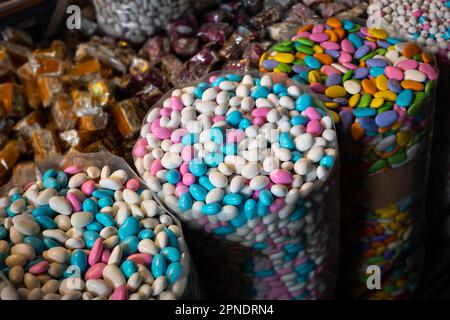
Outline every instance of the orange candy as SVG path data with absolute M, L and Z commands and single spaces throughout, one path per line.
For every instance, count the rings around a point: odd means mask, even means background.
M 368 93 L 373 95 L 374 94 L 377 92 L 378 92 L 378 90 L 374 82 L 368 79 L 364 79 L 361 83 L 363 90 Z
M 420 47 L 413 43 L 409 43 L 408 46 L 407 44 L 403 50 L 403 55 L 408 58 L 412 58 L 416 55 L 421 53 L 421 51 Z
M 326 25 L 327 23 L 330 27 L 334 28 L 338 28 L 342 27 L 342 21 L 341 23 L 340 19 L 333 17 L 330 18 L 326 20 Z
M 345 30 L 342 28 L 335 28 L 333 31 L 336 33 L 340 41 L 341 40 L 344 38 L 345 34 Z
M 336 42 L 338 41 L 338 37 L 336 33 L 332 30 L 328 29 L 323 32 L 327 34 L 331 37 L 330 38 L 329 41 Z
M 416 81 L 410 80 L 404 80 L 401 82 L 401 86 L 405 89 L 410 89 L 416 91 L 423 91 L 424 89 L 424 85 L 421 83 Z
M 422 52 L 421 56 L 423 61 L 423 62 L 427 63 L 431 63 L 433 62 L 433 58 L 425 52 Z
M 313 25 L 306 25 L 302 27 L 297 31 L 297 34 L 299 34 L 305 31 L 311 31 L 313 29 Z
M 323 64 L 326 65 L 331 65 L 329 64 L 333 63 L 333 59 L 330 55 L 322 53 L 316 53 L 312 55 Z
M 307 55 L 303 53 L 299 52 L 296 52 L 295 55 L 295 57 L 303 60 Z
M 351 133 L 352 137 L 355 141 L 359 141 L 360 140 L 364 137 L 365 133 L 364 129 L 357 123 L 356 122 L 352 124 L 351 129 Z

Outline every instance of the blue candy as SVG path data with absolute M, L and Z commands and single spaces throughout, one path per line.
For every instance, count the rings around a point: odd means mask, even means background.
M 138 238 L 141 240 L 146 239 L 150 239 L 154 238 L 155 234 L 152 230 L 148 229 L 142 229 L 138 234 Z
M 214 215 L 220 212 L 221 211 L 221 207 L 219 204 L 215 203 L 209 203 L 211 204 L 206 204 L 201 207 L 201 213 L 207 215 Z
M 327 155 L 323 157 L 322 158 L 320 161 L 320 165 L 329 169 L 333 167 L 334 161 L 334 157 L 330 155 Z
M 55 221 L 49 217 L 44 215 L 40 215 L 35 217 L 35 221 L 39 224 L 42 229 L 55 229 L 57 225 Z
M 92 222 L 86 226 L 87 231 L 88 230 L 100 232 L 103 228 L 103 227 L 99 222 L 95 221 Z
M 279 142 L 281 147 L 286 148 L 291 150 L 294 149 L 295 145 L 294 141 L 288 132 L 282 132 L 279 137 Z
M 207 171 L 207 167 L 203 159 L 199 158 L 193 158 L 189 164 L 189 171 L 195 176 L 199 177 L 204 175 Z
M 243 200 L 241 195 L 236 193 L 229 193 L 224 196 L 222 202 L 227 205 L 232 205 L 237 206 L 242 203 L 242 199 Z
M 161 249 L 160 253 L 168 260 L 172 262 L 180 261 L 181 255 L 178 249 L 171 247 L 166 247 L 162 249 Z
M 56 241 L 51 238 L 45 237 L 44 236 L 43 242 L 46 248 L 49 249 L 54 247 L 58 247 L 62 245 L 60 244 Z
M 396 100 L 396 104 L 401 107 L 406 107 L 410 105 L 413 100 L 414 96 L 414 94 L 413 90 L 409 89 L 406 89 L 399 93 Z
M 109 197 L 114 198 L 114 191 L 105 189 L 97 189 L 99 190 L 95 190 L 92 194 L 92 196 L 99 199 L 103 197 Z
M 375 119 L 375 122 L 379 127 L 384 128 L 391 126 L 394 122 L 395 123 L 398 117 L 398 115 L 396 111 L 392 110 L 388 110 L 377 115 Z
M 48 170 L 43 174 L 42 179 L 45 180 L 49 178 L 56 178 L 58 173 L 59 172 L 53 169 L 50 169 Z
M 126 256 L 137 253 L 138 250 L 139 240 L 136 236 L 129 236 L 127 237 L 121 241 L 120 245 L 123 251 L 123 254 Z
M 23 242 L 30 245 L 38 255 L 39 254 L 45 249 L 45 246 L 42 240 L 39 238 L 35 236 L 29 236 L 25 237 Z
M 362 118 L 358 118 L 358 122 L 364 130 L 369 131 L 376 132 L 378 131 L 378 127 L 373 118 L 369 117 L 360 117 Z
M 350 33 L 348 36 L 348 40 L 357 48 L 361 47 L 363 44 L 363 42 L 361 38 L 354 33 Z
M 239 129 L 242 130 L 244 130 L 250 126 L 251 126 L 251 121 L 249 119 L 245 118 L 244 118 L 240 121 L 239 125 Z
M 304 94 L 297 98 L 297 99 L 295 103 L 296 109 L 296 110 L 301 111 L 305 111 L 307 107 L 312 106 L 313 104 L 313 100 L 310 94 Z
M 168 246 L 171 247 L 178 248 L 178 242 L 177 237 L 173 231 L 169 229 L 166 229 L 165 231 L 168 237 Z
M 201 176 L 199 179 L 199 184 L 205 188 L 209 191 L 215 189 L 215 186 L 212 184 L 207 176 Z
M 185 146 L 192 145 L 198 142 L 199 140 L 199 135 L 194 133 L 190 133 L 182 137 L 181 143 Z
M 156 254 L 153 258 L 151 266 L 151 272 L 155 279 L 163 275 L 165 275 L 166 269 L 166 261 L 163 255 L 161 254 Z
M 37 216 L 45 215 L 46 216 L 52 217 L 56 215 L 56 212 L 51 209 L 50 206 L 46 205 L 42 205 L 44 206 L 40 206 L 32 210 L 32 215 L 36 217 Z
M 114 201 L 111 197 L 103 197 L 98 200 L 98 206 L 101 208 L 107 207 L 111 207 L 113 205 Z
M 304 61 L 308 67 L 312 68 L 313 69 L 319 69 L 321 66 L 322 65 L 319 60 L 314 57 L 310 55 L 306 55 L 308 56 L 305 56 Z
M 0 227 L 0 240 L 1 240 L 5 239 L 8 233 L 7 232 L 5 228 L 1 226 Z
M 133 273 L 134 273 L 138 271 L 137 267 L 133 261 L 129 260 L 125 260 L 120 267 L 122 272 L 128 280 Z
M 230 81 L 236 82 L 240 82 L 242 80 L 242 76 L 235 74 L 228 74 L 224 77 Z
M 236 110 L 234 111 L 233 111 L 226 117 L 226 121 L 233 127 L 237 127 L 242 118 L 242 114 L 240 111 Z
M 272 194 L 269 190 L 265 189 L 264 189 L 260 191 L 259 196 L 259 201 L 265 206 L 269 206 L 273 203 L 274 199 Z
M 139 222 L 135 217 L 128 217 L 121 226 L 118 231 L 119 238 L 122 240 L 129 236 L 134 236 L 140 231 Z
M 179 197 L 178 204 L 179 208 L 183 211 L 191 210 L 193 203 L 191 196 L 190 197 L 189 193 L 184 193 Z
M 83 201 L 83 205 L 82 206 L 84 211 L 87 211 L 95 215 L 96 214 L 99 212 L 98 206 L 96 202 L 92 199 L 90 198 L 88 198 Z
M 104 213 L 98 213 L 95 217 L 95 218 L 102 226 L 107 227 L 111 226 L 115 226 L 115 221 L 111 215 Z
M 210 129 L 210 137 L 212 141 L 217 143 L 220 144 L 225 140 L 225 135 L 223 129 L 219 127 L 214 127 Z
M 266 97 L 270 94 L 270 90 L 267 87 L 261 86 L 258 85 L 255 90 L 251 93 L 251 97 L 255 99 L 255 100 L 259 98 L 268 98 Z
M 170 169 L 166 174 L 166 178 L 167 182 L 174 185 L 178 183 L 180 181 L 181 177 L 181 175 L 179 171 L 175 169 Z
M 279 94 L 287 91 L 287 89 L 286 85 L 285 85 L 281 83 L 276 83 L 274 84 L 272 89 L 275 94 Z
M 244 212 L 239 212 L 237 216 L 233 219 L 230 222 L 233 227 L 238 228 L 242 226 L 247 222 L 247 218 Z
M 207 193 L 206 189 L 201 186 L 198 184 L 192 184 L 189 188 L 190 193 L 195 200 L 200 201 L 205 201 Z
M 204 160 L 206 164 L 210 167 L 218 167 L 218 165 L 224 161 L 224 155 L 221 153 L 212 152 L 205 155 Z
M 67 187 L 69 179 L 66 173 L 62 171 L 58 171 L 57 175 L 56 176 L 56 180 L 60 186 L 64 188 Z
M 223 146 L 223 153 L 226 155 L 237 155 L 238 150 L 238 146 L 236 144 L 232 143 L 228 143 Z
M 182 272 L 182 267 L 180 263 L 178 262 L 172 262 L 167 268 L 165 275 L 168 281 L 169 285 L 171 285 L 177 281 L 180 276 Z
M 90 230 L 88 230 L 84 232 L 83 235 L 87 248 L 91 249 L 94 244 L 96 239 L 100 237 L 99 233 L 96 231 Z
M 250 198 L 251 199 L 246 200 L 245 204 L 244 205 L 244 210 L 245 214 L 248 219 L 252 219 L 256 216 L 257 210 L 257 204 L 255 200 Z
M 79 268 L 79 270 L 83 273 L 87 271 L 88 265 L 87 256 L 84 250 L 78 249 L 74 251 L 71 256 L 71 264 Z
M 352 110 L 355 117 L 360 118 L 365 117 L 369 117 L 373 116 L 377 114 L 377 112 L 375 109 L 371 108 L 356 108 Z
M 299 115 L 292 117 L 290 121 L 292 126 L 301 125 L 305 125 L 308 121 L 306 117 Z

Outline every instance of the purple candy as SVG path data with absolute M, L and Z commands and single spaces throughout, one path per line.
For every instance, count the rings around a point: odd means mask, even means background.
M 344 131 L 348 131 L 353 121 L 353 118 L 351 112 L 347 111 L 340 111 L 339 114 L 341 120 L 341 124 Z
M 348 99 L 344 98 L 334 98 L 332 101 L 341 105 L 348 105 Z
M 388 110 L 377 115 L 375 119 L 375 122 L 379 127 L 384 128 L 388 127 L 394 123 L 397 120 L 398 116 L 397 112 L 393 110 Z
M 378 131 L 378 128 L 376 124 L 374 119 L 370 117 L 361 117 L 363 118 L 358 118 L 358 121 L 361 126 L 364 130 L 374 132 Z
M 374 59 L 368 59 L 366 62 L 367 66 L 372 67 L 384 67 L 388 65 L 388 64 L 384 59 L 376 58 Z
M 370 48 L 369 46 L 364 45 L 360 47 L 356 50 L 356 51 L 354 55 L 355 58 L 358 59 L 362 58 L 364 56 L 369 53 L 371 49 Z
M 369 69 L 362 67 L 359 68 L 355 70 L 353 78 L 358 79 L 363 79 L 367 77 L 369 73 Z
M 264 60 L 262 63 L 262 65 L 265 69 L 270 70 L 272 70 L 278 66 L 279 62 L 278 62 L 275 60 Z
M 329 87 L 334 85 L 338 85 L 341 84 L 342 80 L 342 76 L 336 73 L 332 73 L 326 80 L 326 86 Z
M 308 67 L 304 65 L 294 65 L 292 68 L 295 73 L 298 73 L 306 71 L 308 71 L 312 70 Z
M 317 93 L 319 94 L 316 94 L 318 99 L 323 102 L 325 103 L 326 102 L 331 102 L 332 100 L 332 99 L 321 93 Z
M 395 251 L 393 250 L 386 250 L 384 253 L 384 255 L 385 259 L 389 261 L 394 257 L 395 253 Z
M 335 59 L 338 59 L 340 55 L 340 52 L 336 50 L 331 50 L 327 49 L 326 51 L 325 49 L 325 53 L 331 56 Z
M 395 93 L 399 93 L 403 90 L 400 84 L 397 80 L 393 79 L 389 79 L 387 83 L 389 90 L 390 90 Z
M 390 45 L 388 42 L 382 40 L 378 40 L 377 43 L 377 44 L 379 47 L 387 49 Z
M 364 39 L 367 37 L 360 31 L 359 31 L 355 33 L 359 38 Z

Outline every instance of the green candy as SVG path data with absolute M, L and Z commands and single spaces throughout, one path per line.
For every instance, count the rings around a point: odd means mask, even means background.
M 367 263 L 372 264 L 376 264 L 384 261 L 385 260 L 383 256 L 377 255 L 379 256 L 374 256 L 368 259 L 367 262 Z
M 311 40 L 307 38 L 301 37 L 300 39 L 299 37 L 296 41 L 301 44 L 309 47 L 313 47 L 315 43 Z
M 275 51 L 285 53 L 292 53 L 293 51 L 293 49 L 289 47 L 285 46 L 283 46 L 275 45 L 272 49 Z
M 388 162 L 384 159 L 380 159 L 377 161 L 369 167 L 368 172 L 370 174 L 376 173 L 377 172 L 382 169 L 386 167 L 387 163 Z
M 407 115 L 413 117 L 419 114 L 422 110 L 423 104 L 422 102 L 418 102 L 418 103 L 413 102 L 409 107 L 407 110 Z
M 389 164 L 392 165 L 399 164 L 407 160 L 407 156 L 405 152 L 398 152 L 387 159 Z
M 436 80 L 432 80 L 428 82 L 425 86 L 425 91 L 426 95 L 430 95 L 431 94 L 431 90 L 434 89 L 434 88 L 436 84 Z
M 351 79 L 351 78 L 353 74 L 353 70 L 348 70 L 344 75 L 342 81 L 343 82 L 344 82 Z
M 377 55 L 377 52 L 375 51 L 373 52 L 372 52 L 364 56 L 359 60 L 361 61 L 365 61 L 369 59 L 370 59 L 376 55 Z
M 307 46 L 301 45 L 295 45 L 295 47 L 297 51 L 308 55 L 312 55 L 314 54 L 314 50 L 311 48 Z
M 378 55 L 382 55 L 384 56 L 387 52 L 388 51 L 384 48 L 379 48 L 375 51 Z
M 305 65 L 307 64 L 303 61 L 305 60 L 300 59 L 296 59 L 293 63 L 295 65 Z
M 385 286 L 384 289 L 385 292 L 392 293 L 398 290 L 398 288 L 394 285 L 387 285 L 389 286 Z
M 292 72 L 292 67 L 284 63 L 280 63 L 277 67 L 281 72 L 290 73 Z
M 361 98 L 357 106 L 358 108 L 363 107 L 369 107 L 372 100 L 372 96 L 370 94 L 364 93 Z
M 377 113 L 379 114 L 385 111 L 390 110 L 393 108 L 393 102 L 386 101 L 386 103 L 385 101 L 381 107 L 377 109 Z
M 413 58 L 415 60 L 419 62 L 422 62 L 422 58 L 420 54 L 416 54 L 418 55 L 414 55 Z
M 357 24 L 355 24 L 353 28 L 349 30 L 348 29 L 348 33 L 353 33 L 359 31 L 361 27 L 361 25 Z

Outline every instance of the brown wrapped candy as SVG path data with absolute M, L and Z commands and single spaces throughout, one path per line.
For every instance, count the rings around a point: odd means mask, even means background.
M 115 105 L 112 111 L 112 115 L 123 138 L 126 139 L 130 139 L 134 137 L 140 129 L 141 125 L 141 121 L 137 114 L 137 112 L 134 103 L 130 100 L 125 100 L 120 102 Z
M 20 155 L 20 151 L 19 144 L 17 140 L 10 140 L 0 151 L 0 183 L 2 184 L 6 182 L 7 178 L 7 174 L 9 170 L 11 170 L 18 160 Z
M 114 142 L 109 139 L 106 138 L 92 143 L 90 145 L 83 149 L 83 152 L 87 153 L 102 152 L 108 151 L 115 155 L 119 155 L 120 153 L 116 146 L 115 142 Z
M 99 138 L 99 131 L 72 130 L 68 130 L 60 133 L 59 137 L 62 142 L 64 148 L 76 148 L 82 150 L 89 145 Z
M 30 57 L 29 62 L 34 74 L 37 76 L 51 76 L 55 77 L 59 76 L 63 73 L 64 69 L 64 62 L 59 59 L 50 57 L 46 55 L 34 54 Z
M 79 80 L 87 82 L 91 81 L 96 78 L 101 71 L 101 66 L 98 60 L 96 59 L 91 59 L 86 61 L 80 62 L 73 66 L 70 73 L 71 77 L 75 80 Z
M 27 181 L 31 178 L 36 176 L 36 172 L 37 168 L 35 162 L 33 161 L 27 161 L 25 162 L 21 162 L 15 165 L 13 169 L 12 178 L 14 185 L 22 185 L 22 181 Z
M 56 40 L 52 42 L 51 47 L 42 49 L 35 49 L 33 52 L 34 55 L 41 55 L 57 59 L 64 59 L 64 57 L 66 52 L 66 48 L 65 43 L 59 40 Z
M 108 122 L 108 114 L 103 112 L 98 112 L 100 113 L 85 115 L 79 117 L 78 122 L 78 126 L 77 126 L 79 130 L 90 131 L 94 131 L 103 130 L 105 129 Z
M 19 136 L 20 136 L 25 139 L 30 139 L 33 131 L 41 127 L 41 118 L 39 112 L 35 111 L 33 111 L 26 116 L 21 119 L 14 125 L 13 130 L 17 132 Z
M 45 76 L 39 76 L 37 79 L 37 83 L 39 92 L 41 99 L 41 101 L 44 107 L 48 107 L 54 103 L 58 95 L 62 89 L 62 84 L 60 80 L 56 78 Z
M 26 47 L 24 46 L 9 42 L 6 42 L 4 45 L 5 49 L 7 52 L 16 68 L 17 68 L 26 63 L 32 55 L 31 51 Z
M 38 159 L 46 155 L 53 154 L 60 154 L 60 148 L 57 141 L 56 137 L 53 131 L 49 129 L 43 129 L 41 128 L 34 131 L 31 136 L 32 144 L 34 150 L 35 156 Z
M 17 70 L 17 74 L 20 80 L 24 87 L 24 92 L 27 99 L 28 104 L 31 108 L 36 110 L 40 108 L 42 105 L 36 78 L 34 75 L 30 66 L 27 62 Z
M 4 110 L 7 117 L 23 117 L 25 114 L 26 108 L 23 90 L 23 86 L 15 84 L 11 82 L 0 84 L 0 107 Z
M 97 79 L 99 80 L 94 80 L 90 82 L 88 86 L 88 90 L 92 98 L 95 105 L 101 106 L 103 107 L 111 105 L 114 101 L 114 97 L 113 92 L 110 87 L 110 86 L 106 80 L 102 79 Z
M 0 48 L 0 81 L 8 81 L 11 76 L 13 72 L 14 66 L 13 68 L 12 62 L 7 52 L 4 48 Z
M 55 124 L 57 128 L 61 131 L 65 131 L 70 130 L 75 128 L 77 124 L 77 116 L 73 110 L 72 106 L 73 102 L 69 96 L 65 94 L 60 94 L 56 100 L 56 101 L 52 108 L 52 117 Z

